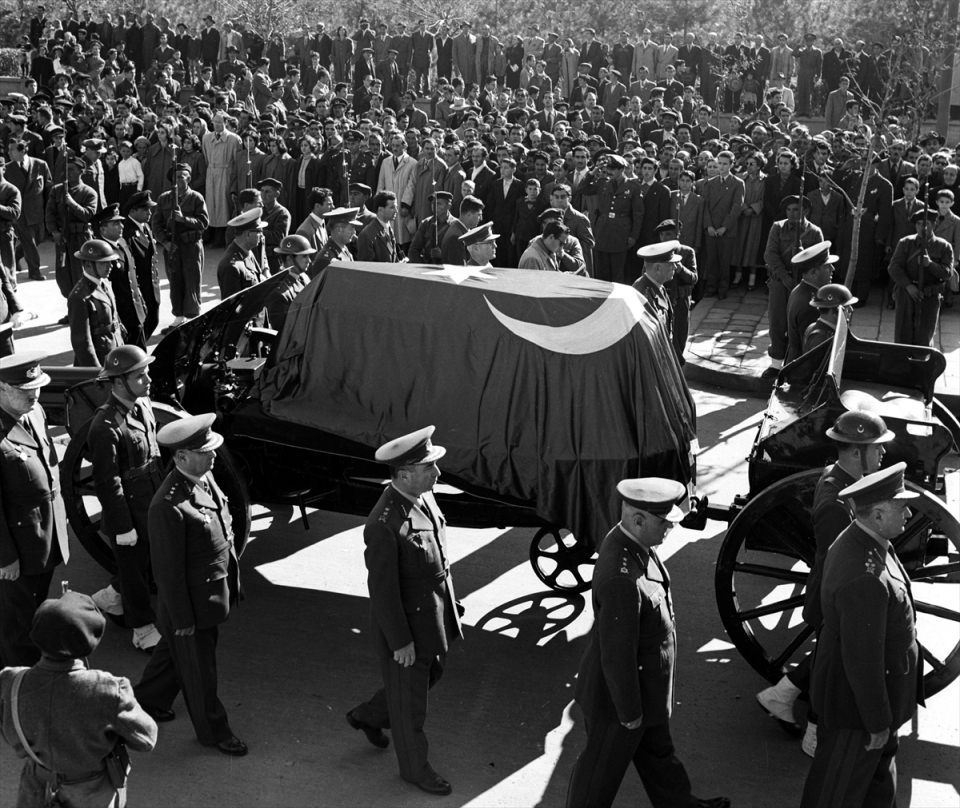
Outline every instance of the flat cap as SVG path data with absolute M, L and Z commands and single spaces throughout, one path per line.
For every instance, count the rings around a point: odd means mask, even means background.
M 241 232 L 252 230 L 263 230 L 267 225 L 261 220 L 262 208 L 258 207 L 254 207 L 239 214 L 227 222 L 228 226 L 232 227 Z
M 493 224 L 489 222 L 472 229 L 460 236 L 459 239 L 467 248 L 472 245 L 492 242 L 499 238 L 499 234 L 493 233 Z
M 181 449 L 196 451 L 209 451 L 218 448 L 223 442 L 223 436 L 211 429 L 216 419 L 216 413 L 206 413 L 198 415 L 191 415 L 166 425 L 157 432 L 157 442 L 175 452 Z
M 682 483 L 670 479 L 657 477 L 622 479 L 617 485 L 617 490 L 624 503 L 672 522 L 680 522 L 684 517 L 684 511 L 678 506 L 687 497 L 687 489 Z
M 375 459 L 379 462 L 396 467 L 433 463 L 444 456 L 446 452 L 445 448 L 432 443 L 432 437 L 436 428 L 432 425 L 392 440 L 378 448 L 375 453 Z
M 323 214 L 323 217 L 328 227 L 343 224 L 353 225 L 358 227 L 364 224 L 357 218 L 360 211 L 358 207 L 349 208 L 345 207 L 338 207 Z
M 37 389 L 51 382 L 51 378 L 40 368 L 40 363 L 48 358 L 47 354 L 39 351 L 20 351 L 0 359 L 0 382 L 25 390 Z
M 791 258 L 791 266 L 801 273 L 820 266 L 836 263 L 839 257 L 830 254 L 831 241 L 827 240 L 813 245 L 802 250 Z
M 30 637 L 45 656 L 57 659 L 74 659 L 87 657 L 96 649 L 104 633 L 106 620 L 90 596 L 78 592 L 68 591 L 59 598 L 45 600 L 37 609 L 33 618 Z
M 644 246 L 637 250 L 637 255 L 645 260 L 645 262 L 656 263 L 678 263 L 683 259 L 676 253 L 680 246 L 680 242 L 676 240 L 668 240 Z
M 906 463 L 901 461 L 889 467 L 865 476 L 839 492 L 838 496 L 844 500 L 852 501 L 853 508 L 860 508 L 886 501 L 914 499 L 920 497 L 919 493 L 906 490 L 904 484 L 904 474 L 906 467 Z

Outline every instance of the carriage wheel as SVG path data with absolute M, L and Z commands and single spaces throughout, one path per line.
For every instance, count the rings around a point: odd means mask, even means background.
M 530 562 L 538 578 L 551 589 L 570 592 L 584 592 L 591 587 L 593 566 L 595 562 L 593 550 L 582 544 L 570 532 L 551 527 L 545 527 L 538 530 L 531 541 L 530 550 Z
M 69 523 L 80 543 L 95 561 L 112 575 L 117 571 L 111 546 L 99 529 L 101 516 L 100 505 L 95 492 L 87 440 L 90 424 L 89 420 L 79 428 L 70 440 L 61 464 L 61 476 L 62 494 Z M 250 533 L 251 519 L 249 496 L 246 483 L 232 455 L 223 445 L 217 452 L 214 477 L 229 499 L 237 552 L 242 553 Z M 185 416 L 183 412 L 155 402 L 153 406 L 158 428 Z M 164 450 L 162 459 L 168 463 L 170 459 Z
M 753 498 L 731 524 L 719 553 L 715 581 L 718 610 L 729 637 L 746 661 L 771 683 L 799 664 L 813 647 L 813 629 L 801 618 L 807 580 L 814 553 L 810 511 L 820 469 L 812 469 L 783 479 Z M 908 487 L 923 495 L 910 503 L 913 514 L 897 544 L 898 553 L 911 578 L 917 617 L 918 636 L 925 662 L 925 693 L 932 696 L 960 675 L 960 524 L 936 496 L 908 482 Z

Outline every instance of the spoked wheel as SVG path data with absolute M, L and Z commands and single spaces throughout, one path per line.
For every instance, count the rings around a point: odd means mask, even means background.
M 590 588 L 595 560 L 593 550 L 580 542 L 570 532 L 549 527 L 539 529 L 531 541 L 530 550 L 530 561 L 535 573 L 540 580 L 550 588 L 558 591 L 583 592 Z
M 814 630 L 801 617 L 807 580 L 815 551 L 811 515 L 813 493 L 821 470 L 813 469 L 784 478 L 752 499 L 731 524 L 719 553 L 715 581 L 718 607 L 726 632 L 745 660 L 771 683 L 800 663 L 812 651 Z M 908 487 L 922 494 L 910 503 L 913 515 L 897 545 L 899 556 L 910 576 L 917 615 L 918 636 L 925 662 L 925 693 L 932 696 L 960 675 L 960 524 L 938 497 L 908 482 Z
M 80 427 L 70 440 L 60 467 L 62 494 L 69 523 L 80 543 L 95 561 L 112 575 L 117 571 L 109 540 L 100 532 L 101 510 L 94 486 L 88 441 L 90 421 Z M 229 450 L 223 445 L 217 452 L 214 477 L 229 499 L 236 547 L 238 555 L 242 552 L 250 533 L 251 521 L 250 505 L 246 482 Z M 185 416 L 185 412 L 155 402 L 153 406 L 158 428 Z M 162 458 L 169 465 L 170 459 L 164 450 Z

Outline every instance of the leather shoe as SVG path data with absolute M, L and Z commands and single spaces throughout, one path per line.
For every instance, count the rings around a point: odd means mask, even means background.
M 46 279 L 45 275 L 39 271 L 30 271 L 28 274 L 28 279 L 36 281 L 45 281 Z
M 386 748 L 389 744 L 389 739 L 380 728 L 374 727 L 354 717 L 352 710 L 346 714 L 346 719 L 348 723 L 353 729 L 362 731 L 370 743 L 376 747 L 381 749 Z
M 731 803 L 728 797 L 713 797 L 712 798 L 698 799 L 698 805 L 702 808 L 730 808 Z
M 248 748 L 246 744 L 235 736 L 230 737 L 232 738 L 217 743 L 216 748 L 224 754 L 237 757 L 248 755 Z
M 171 709 L 155 708 L 144 708 L 148 715 L 158 723 L 163 723 L 175 720 L 176 716 L 175 711 Z
M 57 322 L 57 324 L 61 325 L 65 325 L 69 324 L 69 315 L 65 315 L 64 317 L 60 318 Z
M 450 783 L 430 768 L 428 769 L 416 784 L 421 790 L 427 793 L 441 796 L 448 795 L 452 792 L 452 787 Z

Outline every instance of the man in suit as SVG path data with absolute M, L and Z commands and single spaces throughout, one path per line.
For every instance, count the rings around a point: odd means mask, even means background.
M 686 86 L 694 86 L 698 75 L 701 62 L 701 48 L 696 43 L 696 34 L 688 31 L 684 37 L 684 43 L 678 47 L 677 63 L 682 63 L 684 67 L 678 71 L 678 77 Z
M 674 480 L 653 477 L 623 480 L 617 486 L 620 502 L 620 520 L 601 542 L 593 579 L 592 596 L 595 618 L 577 676 L 575 698 L 584 715 L 587 734 L 586 745 L 572 771 L 566 801 L 567 808 L 612 805 L 628 765 L 633 762 L 654 805 L 699 806 L 703 808 L 724 808 L 731 803 L 724 797 L 699 799 L 692 795 L 689 777 L 673 746 L 669 726 L 673 703 L 676 633 L 670 576 L 655 550 L 684 515 L 678 504 L 686 498 L 685 486 Z
M 823 53 L 819 48 L 815 47 L 816 35 L 808 33 L 804 35 L 804 45 L 794 53 L 797 75 L 796 104 L 795 112 L 798 118 L 809 117 L 811 113 L 814 87 L 819 80 L 823 69 Z
M 473 195 L 483 201 L 489 219 L 490 203 L 490 196 L 497 176 L 488 164 L 487 160 L 489 153 L 485 146 L 477 144 L 473 148 L 470 155 L 471 162 L 466 171 L 466 178 L 474 182 L 475 187 Z
M 874 157 L 874 163 L 864 168 L 870 173 L 868 181 L 858 247 L 858 259 L 851 291 L 859 300 L 858 306 L 866 305 L 874 282 L 883 272 L 883 257 L 887 249 L 896 246 L 891 243 L 893 190 L 891 183 L 876 172 L 880 157 Z M 856 199 L 859 191 L 862 174 L 857 170 L 844 178 L 851 199 Z M 853 218 L 848 217 L 846 241 L 852 244 L 852 230 Z
M 256 185 L 261 192 L 262 204 L 261 216 L 264 224 L 262 235 L 264 248 L 267 258 L 267 266 L 260 265 L 264 278 L 277 273 L 280 267 L 281 257 L 275 250 L 289 233 L 291 221 L 290 211 L 278 202 L 279 194 L 284 185 L 274 177 L 265 177 Z
M 120 214 L 118 204 L 113 204 L 104 209 L 96 219 L 101 238 L 120 256 L 110 274 L 110 283 L 117 306 L 117 315 L 127 344 L 139 346 L 142 350 L 146 348 L 143 326 L 146 318 L 146 309 L 139 288 L 134 259 L 122 237 L 124 218 Z
M 397 216 L 397 195 L 390 191 L 380 191 L 373 198 L 376 218 L 368 223 L 358 234 L 357 247 L 357 260 L 390 263 L 396 263 L 400 260 L 393 223 Z
M 227 498 L 212 475 L 216 449 L 223 443 L 223 437 L 212 430 L 215 414 L 188 416 L 163 427 L 157 434 L 157 442 L 172 453 L 175 466 L 154 495 L 148 513 L 151 561 L 158 592 L 157 616 L 162 638 L 135 688 L 135 694 L 147 713 L 160 722 L 175 718 L 171 705 L 181 689 L 199 742 L 232 757 L 247 755 L 247 745 L 234 735 L 217 692 L 216 649 L 220 625 L 227 620 L 232 606 L 240 597 L 239 567 Z
M 911 514 L 909 502 L 920 495 L 904 489 L 904 462 L 865 476 L 838 492 L 840 499 L 851 502 L 855 520 L 831 545 L 824 560 L 820 597 L 823 618 L 812 675 L 811 702 L 819 717 L 817 750 L 802 793 L 801 808 L 824 808 L 841 805 L 894 806 L 896 794 L 896 757 L 899 727 L 912 718 L 922 697 L 915 611 L 909 576 L 895 554 L 893 542 L 901 535 Z
M 453 39 L 452 48 L 452 56 L 453 62 L 465 86 L 476 81 L 475 66 L 475 58 L 476 44 L 474 36 L 470 33 L 471 23 L 464 21 L 461 26 L 461 32 Z
M 854 100 L 855 96 L 850 90 L 850 80 L 848 76 L 841 76 L 837 89 L 831 91 L 827 97 L 824 115 L 826 129 L 833 129 L 837 127 L 846 113 L 848 101 Z
M 466 247 L 461 239 L 463 235 L 479 226 L 484 214 L 484 204 L 479 198 L 467 195 L 461 201 L 458 218 L 451 221 L 450 225 L 441 240 L 440 253 L 442 263 L 460 266 L 466 265 L 468 258 Z
M 648 28 L 643 30 L 640 40 L 634 46 L 634 52 L 631 73 L 635 79 L 640 78 L 640 67 L 646 68 L 646 75 L 653 81 L 658 75 L 658 62 L 660 54 L 660 46 L 651 39 L 652 31 Z
M 707 180 L 703 186 L 703 221 L 705 238 L 703 247 L 704 269 L 704 296 L 716 296 L 722 300 L 727 296 L 730 279 L 729 272 L 737 242 L 738 222 L 745 192 L 745 182 L 731 173 L 734 157 L 732 152 L 724 150 L 717 155 L 720 171 L 718 175 Z
M 2 176 L 19 189 L 21 197 L 21 213 L 14 226 L 28 269 L 28 277 L 33 280 L 46 280 L 40 268 L 40 258 L 37 245 L 43 236 L 44 212 L 44 198 L 52 184 L 51 171 L 44 160 L 28 156 L 26 142 L 22 140 L 12 140 L 7 144 L 10 161 L 3 169 Z
M 712 108 L 706 104 L 702 104 L 697 110 L 697 121 L 691 130 L 691 139 L 698 149 L 702 149 L 706 143 L 712 140 L 721 138 L 719 129 L 710 123 L 710 118 L 712 114 Z
M 786 33 L 780 33 L 777 37 L 777 44 L 770 52 L 770 67 L 768 79 L 772 82 L 777 76 L 782 75 L 788 82 L 794 71 L 794 60 L 793 51 L 787 43 L 788 39 Z
M 328 238 L 324 217 L 326 213 L 334 208 L 332 194 L 328 188 L 312 188 L 308 198 L 309 213 L 296 230 L 296 234 L 304 237 L 315 252 L 319 252 L 325 244 Z
M 29 636 L 36 608 L 46 597 L 55 567 L 69 559 L 67 521 L 60 490 L 57 454 L 46 424 L 45 415 L 38 402 L 40 388 L 51 381 L 39 366 L 47 357 L 37 352 L 20 352 L 0 359 L 0 505 L 3 515 L 0 525 L 0 666 L 32 665 L 40 659 L 40 652 Z
M 427 741 L 424 731 L 428 691 L 442 676 L 449 643 L 463 635 L 445 547 L 445 520 L 431 491 L 441 475 L 436 462 L 444 456 L 445 448 L 432 444 L 432 425 L 384 444 L 375 452 L 376 461 L 389 465 L 391 480 L 365 523 L 364 538 L 374 640 L 384 685 L 369 701 L 360 704 L 346 714 L 349 726 L 362 731 L 373 745 L 384 749 L 389 742 L 382 729 L 390 727 L 402 778 L 430 794 L 449 795 L 452 786 L 432 768 L 427 759 Z
M 702 246 L 704 237 L 703 226 L 703 204 L 702 199 L 694 190 L 695 177 L 692 171 L 684 170 L 677 176 L 678 190 L 671 192 L 670 201 L 670 216 L 677 224 L 677 233 L 676 238 L 684 245 L 692 248 L 695 252 L 699 252 Z
M 72 345 L 74 352 L 73 365 L 100 368 L 110 350 L 123 344 L 122 326 L 119 321 L 116 302 L 108 279 L 113 266 L 120 256 L 108 243 L 102 240 L 93 239 L 84 243 L 75 256 L 80 260 L 83 274 L 68 298 L 68 317 Z
M 109 539 L 117 569 L 118 593 L 112 584 L 94 595 L 94 600 L 103 612 L 113 612 L 112 606 L 119 600 L 126 625 L 131 628 L 134 648 L 150 651 L 160 640 L 150 599 L 151 581 L 148 518 L 149 505 L 163 478 L 159 448 L 156 438 L 156 422 L 149 396 L 150 378 L 148 367 L 153 360 L 141 347 L 126 345 L 114 349 L 107 355 L 100 378 L 110 385 L 109 399 L 97 409 L 91 422 L 87 443 L 90 448 L 94 487 L 101 506 L 101 532 Z
M 896 199 L 903 195 L 904 182 L 909 177 L 916 177 L 917 173 L 915 164 L 904 159 L 907 146 L 906 142 L 902 140 L 896 140 L 888 147 L 888 155 L 878 165 L 878 173 L 892 184 L 894 198 Z
M 595 259 L 596 278 L 621 283 L 627 283 L 627 264 L 629 251 L 637 245 L 643 221 L 643 195 L 638 182 L 623 177 L 627 162 L 618 154 L 609 154 L 602 159 L 602 165 L 588 175 L 583 192 L 585 197 L 597 196 L 597 214 L 594 231 L 597 245 Z M 605 176 L 601 176 L 599 168 L 603 170 Z
M 159 274 L 159 258 L 156 242 L 149 224 L 153 209 L 158 205 L 153 201 L 151 191 L 141 191 L 132 195 L 128 201 L 127 208 L 128 212 L 123 227 L 123 240 L 132 257 L 138 286 L 145 310 L 143 326 L 144 339 L 148 340 L 157 328 L 159 317 L 160 297 Z
M 657 61 L 657 78 L 659 86 L 664 86 L 664 82 L 668 79 L 673 79 L 676 73 L 668 74 L 667 67 L 674 66 L 679 52 L 677 47 L 672 43 L 672 34 L 664 31 L 663 40 L 658 49 Z
M 416 28 L 411 36 L 412 42 L 412 65 L 414 73 L 414 82 L 413 89 L 418 93 L 428 94 L 430 90 L 429 83 L 429 74 L 431 59 L 435 44 L 435 39 L 433 34 L 426 30 L 425 21 L 419 18 Z
M 834 188 L 832 180 L 833 172 L 830 168 L 824 168 L 818 175 L 818 183 L 819 187 L 808 192 L 806 197 L 810 204 L 808 217 L 810 221 L 821 229 L 825 240 L 837 243 L 848 213 L 848 204 L 842 194 Z
M 19 189 L 5 178 L 2 167 L 0 167 L 0 263 L 2 271 L 11 289 L 15 290 L 17 285 L 16 274 L 15 241 L 15 235 L 22 212 L 22 197 Z
M 412 217 L 417 160 L 406 151 L 406 141 L 402 134 L 395 132 L 389 139 L 390 154 L 381 163 L 376 191 L 389 191 L 394 195 L 398 214 L 392 220 L 396 244 L 401 248 L 408 244 L 413 234 L 407 229 L 407 222 Z
M 823 54 L 822 76 L 828 95 L 840 86 L 841 77 L 848 74 L 850 69 L 849 62 L 852 56 L 851 52 L 844 47 L 843 40 L 838 37 L 834 40 L 832 49 Z
M 660 239 L 657 234 L 657 229 L 660 222 L 669 217 L 670 211 L 670 191 L 657 177 L 657 164 L 651 157 L 645 157 L 640 159 L 640 185 L 643 196 L 643 214 L 638 246 L 642 247 L 658 243 Z
M 510 157 L 505 157 L 500 160 L 500 175 L 495 181 L 489 195 L 488 217 L 494 229 L 499 235 L 495 265 L 499 267 L 514 267 L 519 257 L 513 238 L 513 234 L 517 211 L 517 204 L 524 195 L 524 185 L 516 176 L 516 161 Z
M 453 40 L 449 34 L 446 23 L 441 21 L 435 39 L 435 45 L 437 57 L 436 66 L 437 75 L 438 79 L 444 79 L 448 81 L 452 78 L 453 60 Z
M 267 269 L 260 264 L 262 231 L 268 226 L 262 219 L 262 208 L 254 207 L 240 214 L 229 221 L 228 226 L 234 228 L 234 238 L 225 251 L 217 267 L 217 279 L 222 300 L 242 290 L 260 283 L 267 275 Z

